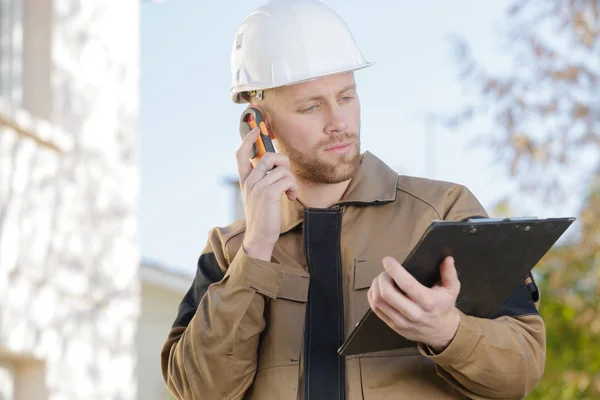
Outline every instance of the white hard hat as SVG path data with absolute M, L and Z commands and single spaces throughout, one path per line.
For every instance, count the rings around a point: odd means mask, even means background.
M 366 61 L 356 44 L 352 34 L 340 16 L 321 2 L 316 0 L 272 0 L 258 8 L 246 18 L 236 33 L 231 56 L 232 87 L 230 91 L 233 101 L 237 103 L 247 102 L 242 93 L 250 91 L 258 91 L 308 81 L 322 76 L 360 69 L 373 64 Z

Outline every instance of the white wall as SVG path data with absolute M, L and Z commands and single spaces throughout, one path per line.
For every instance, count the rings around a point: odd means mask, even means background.
M 51 29 L 49 40 L 39 40 L 34 43 L 35 54 L 27 55 L 27 20 L 39 23 L 41 15 L 27 15 L 37 11 L 38 0 L 0 0 L 1 11 L 11 10 L 11 18 L 3 14 L 0 24 L 11 23 L 12 27 L 0 26 L 0 33 L 12 32 L 9 43 L 0 37 L 0 83 L 10 83 L 10 92 L 0 92 L 0 349 L 12 354 L 24 355 L 45 364 L 42 375 L 28 376 L 29 383 L 43 381 L 49 399 L 133 399 L 136 395 L 135 357 L 135 333 L 138 314 L 140 289 L 137 274 L 140 260 L 138 230 L 138 142 L 139 0 L 86 1 L 82 0 L 44 0 Z M 47 88 L 47 95 L 34 100 L 30 96 L 36 85 Z M 18 60 L 39 64 L 22 66 Z M 17 380 L 13 390 L 23 392 Z M 4 379 L 0 368 L 0 394 Z M 44 56 L 49 69 L 44 71 Z M 17 81 L 29 77 L 34 81 Z

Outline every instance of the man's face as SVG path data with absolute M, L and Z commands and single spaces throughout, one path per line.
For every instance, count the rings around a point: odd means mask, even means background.
M 284 87 L 266 93 L 265 101 L 267 121 L 275 136 L 275 145 L 278 151 L 289 156 L 291 162 L 292 172 L 299 178 L 310 182 L 331 184 L 346 181 L 354 176 L 358 168 L 360 158 L 360 108 L 353 73 L 349 72 L 325 77 L 313 81 Z

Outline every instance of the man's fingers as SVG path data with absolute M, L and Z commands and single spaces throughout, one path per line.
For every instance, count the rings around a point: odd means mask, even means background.
M 240 182 L 241 183 L 245 182 L 252 171 L 252 165 L 249 161 L 253 144 L 255 143 L 258 137 L 260 130 L 259 128 L 254 128 L 244 137 L 241 144 L 238 149 L 236 153 L 236 157 Z
M 441 281 L 441 285 L 451 293 L 457 296 L 460 291 L 460 281 L 459 281 L 453 257 L 446 257 L 442 263 L 440 267 Z
M 280 166 L 271 170 L 270 173 L 265 176 L 257 182 L 254 186 L 256 188 L 262 188 L 267 187 L 282 179 L 282 178 L 290 176 L 293 177 L 293 176 L 290 170 L 284 166 Z
M 378 278 L 375 278 L 368 292 L 368 300 L 371 308 L 380 319 L 393 329 L 396 330 L 409 326 L 409 321 L 384 300 L 381 300 L 381 289 Z
M 264 154 L 256 166 L 251 172 L 248 176 L 244 183 L 247 188 L 253 188 L 257 183 L 259 181 L 265 177 L 273 168 L 281 166 L 288 169 L 290 168 L 290 162 L 288 157 L 282 154 L 268 152 Z
M 420 320 L 423 315 L 423 309 L 411 299 L 401 293 L 391 276 L 385 272 L 379 275 L 377 279 L 378 281 L 379 292 L 382 299 L 398 313 L 405 317 L 406 319 L 414 322 Z
M 374 299 L 376 295 L 378 292 L 378 286 L 377 288 L 378 282 L 376 277 L 372 282 L 371 286 L 368 291 L 367 294 L 369 304 L 373 309 L 374 303 Z
M 288 175 L 276 182 L 271 185 L 272 190 L 280 197 L 285 191 L 289 198 L 293 201 L 289 196 L 293 196 L 295 201 L 298 191 L 298 186 L 294 177 L 290 175 Z M 291 194 L 287 194 L 288 191 Z
M 383 264 L 385 269 L 392 278 L 400 290 L 404 292 L 408 298 L 412 300 L 425 310 L 430 310 L 434 303 L 434 299 L 431 294 L 431 290 L 420 283 L 401 265 L 393 257 L 387 257 L 383 259 Z

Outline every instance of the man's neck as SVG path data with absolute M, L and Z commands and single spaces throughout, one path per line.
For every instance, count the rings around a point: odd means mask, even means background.
M 318 184 L 306 181 L 298 180 L 299 192 L 299 200 L 305 207 L 316 208 L 328 208 L 339 202 L 347 189 L 352 179 L 336 184 Z

